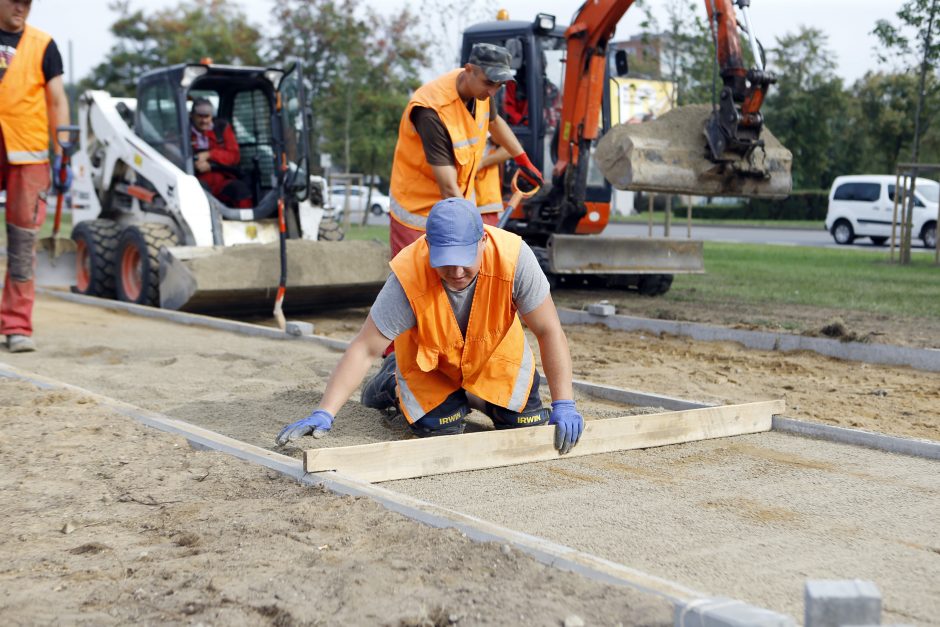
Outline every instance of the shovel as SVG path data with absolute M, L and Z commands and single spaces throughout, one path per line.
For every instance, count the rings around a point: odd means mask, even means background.
M 512 213 L 518 206 L 522 200 L 532 197 L 541 189 L 538 185 L 528 191 L 522 191 L 518 186 L 519 170 L 517 170 L 511 181 L 511 187 L 513 194 L 510 200 L 500 218 L 497 224 L 498 228 L 504 228 L 508 222 Z
M 41 286 L 67 287 L 73 284 L 76 276 L 76 249 L 75 242 L 68 238 L 59 238 L 63 205 L 65 192 L 57 192 L 53 229 L 51 237 L 39 239 L 36 257 L 36 283 Z M 70 157 L 77 147 L 79 126 L 59 126 L 56 133 L 68 132 L 67 141 L 59 141 L 62 151 L 61 168 L 54 174 L 62 184 L 66 181 Z

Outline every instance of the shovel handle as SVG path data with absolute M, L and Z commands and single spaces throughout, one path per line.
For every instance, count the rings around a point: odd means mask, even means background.
M 538 186 L 527 192 L 522 191 L 518 186 L 518 179 L 520 171 L 517 169 L 511 181 L 511 188 L 513 193 L 498 223 L 498 228 L 504 228 L 508 221 L 510 216 L 524 198 L 525 199 L 532 197 L 539 191 L 540 187 Z

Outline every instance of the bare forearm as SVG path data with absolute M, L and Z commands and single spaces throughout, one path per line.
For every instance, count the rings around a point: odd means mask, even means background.
M 521 144 L 506 122 L 502 118 L 497 116 L 489 126 L 490 131 L 493 141 L 507 151 L 509 157 L 514 158 L 524 152 L 523 148 Z
M 572 371 L 572 364 L 566 336 L 560 328 L 556 331 L 550 331 L 542 337 L 538 337 L 541 359 L 544 373 L 548 381 L 552 400 L 573 400 Z
M 58 141 L 68 139 L 67 133 L 58 134 L 58 127 L 70 125 L 70 113 L 68 99 L 65 92 L 61 76 L 55 78 L 47 84 L 46 94 L 47 114 L 50 136 L 54 138 L 53 146 L 55 154 L 61 154 L 61 148 Z
M 481 162 L 480 167 L 481 170 L 494 165 L 502 163 L 508 160 L 510 156 L 507 150 L 500 146 L 484 156 Z
M 431 168 L 441 193 L 441 198 L 463 197 L 463 193 L 458 184 L 456 167 L 452 166 L 444 166 L 432 165 Z

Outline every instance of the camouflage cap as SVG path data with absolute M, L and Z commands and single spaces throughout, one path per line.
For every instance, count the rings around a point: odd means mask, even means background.
M 514 80 L 514 74 L 510 66 L 511 54 L 506 48 L 488 43 L 477 43 L 472 47 L 468 62 L 481 68 L 489 80 L 499 82 Z

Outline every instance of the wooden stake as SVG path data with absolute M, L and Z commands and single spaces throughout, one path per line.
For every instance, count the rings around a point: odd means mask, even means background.
M 304 467 L 307 472 L 336 471 L 364 481 L 378 482 L 552 460 L 562 458 L 554 447 L 554 426 L 546 426 L 377 443 L 344 447 L 313 449 L 304 451 Z M 564 458 L 660 446 L 771 430 L 772 416 L 782 414 L 785 408 L 784 400 L 769 401 L 587 421 L 579 443 Z

